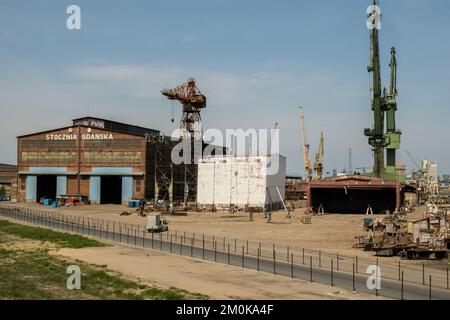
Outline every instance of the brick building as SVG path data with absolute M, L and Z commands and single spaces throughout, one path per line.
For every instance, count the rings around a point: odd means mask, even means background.
M 88 197 L 91 203 L 98 204 L 112 203 L 117 204 L 123 203 L 131 199 L 149 200 L 154 199 L 168 199 L 171 195 L 175 201 L 187 197 L 195 197 L 196 186 L 191 186 L 186 192 L 185 183 L 186 169 L 184 165 L 180 166 L 171 165 L 170 153 L 176 142 L 162 135 L 159 131 L 93 117 L 86 117 L 73 120 L 73 124 L 67 127 L 20 136 L 18 138 L 18 202 L 37 202 L 43 197 L 54 199 L 59 195 L 79 195 Z

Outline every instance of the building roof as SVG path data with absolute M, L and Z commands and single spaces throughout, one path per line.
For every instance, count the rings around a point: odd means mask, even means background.
M 17 166 L 15 165 L 6 164 L 0 163 L 0 171 L 17 171 Z
M 159 134 L 159 130 L 152 129 L 124 123 L 120 122 L 96 117 L 87 116 L 81 118 L 73 119 L 73 125 L 82 125 L 104 129 L 124 133 L 128 133 L 140 135 L 155 135 Z
M 83 127 L 91 127 L 105 130 L 115 132 L 141 136 L 152 135 L 159 135 L 160 132 L 157 130 L 146 128 L 128 124 L 118 122 L 94 117 L 82 117 L 84 118 L 73 119 L 73 124 L 70 126 L 68 126 L 32 133 L 19 136 L 16 138 L 22 138 L 31 136 L 39 134 L 43 134 L 59 130 L 69 129 L 79 125 Z

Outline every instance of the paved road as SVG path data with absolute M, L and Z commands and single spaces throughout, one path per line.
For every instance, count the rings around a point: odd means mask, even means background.
M 12 210 L 0 209 L 0 216 L 3 216 L 45 227 L 106 239 L 128 245 L 140 247 L 212 261 L 261 271 L 329 285 L 371 294 L 378 294 L 384 297 L 395 299 L 402 299 L 402 281 L 397 281 L 381 279 L 381 290 L 369 290 L 366 285 L 369 275 L 355 274 L 335 270 L 331 271 L 331 265 L 322 268 L 312 265 L 307 260 L 305 265 L 300 265 L 251 255 L 246 255 L 243 247 L 242 253 L 230 252 L 229 247 L 224 250 L 209 248 L 203 243 L 197 246 L 198 239 L 179 237 L 175 238 L 172 234 L 168 240 L 162 233 L 155 233 L 139 232 L 135 229 L 122 232 L 111 231 L 110 228 L 99 229 L 96 225 L 89 225 L 79 223 L 73 220 L 65 221 L 53 219 L 51 215 L 39 215 L 25 214 L 18 210 Z M 419 300 L 430 299 L 430 286 L 422 286 L 404 282 L 403 287 L 403 300 Z M 450 291 L 432 288 L 431 293 L 431 299 L 450 300 Z

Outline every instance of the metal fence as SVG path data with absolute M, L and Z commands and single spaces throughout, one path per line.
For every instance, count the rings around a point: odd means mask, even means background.
M 2 204 L 0 208 L 0 216 L 48 228 L 110 240 L 124 244 L 153 249 L 202 259 L 301 279 L 350 289 L 354 291 L 371 293 L 397 299 L 424 299 L 429 298 L 450 299 L 449 280 L 449 268 L 438 269 L 427 267 L 423 264 L 419 266 L 409 265 L 376 258 L 370 259 L 297 247 L 282 246 L 268 243 L 173 230 L 162 233 L 148 233 L 145 226 L 65 214 L 18 207 Z M 367 271 L 369 266 L 378 266 L 381 274 L 382 286 L 379 290 L 370 290 L 367 285 L 368 276 Z

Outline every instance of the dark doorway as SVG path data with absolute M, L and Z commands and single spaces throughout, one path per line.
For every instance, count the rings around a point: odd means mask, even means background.
M 122 176 L 101 176 L 101 185 L 100 204 L 122 204 Z
M 385 214 L 387 211 L 394 212 L 396 208 L 396 188 L 374 189 L 367 190 L 365 189 L 350 189 L 346 190 L 342 188 L 338 189 L 311 189 L 311 206 L 316 209 L 322 204 L 323 208 L 326 213 L 332 213 L 365 214 L 368 206 L 370 204 L 374 214 Z
M 43 198 L 56 200 L 57 184 L 57 179 L 56 175 L 43 175 L 41 176 L 37 176 L 37 197 L 36 199 L 38 203 L 42 198 Z

